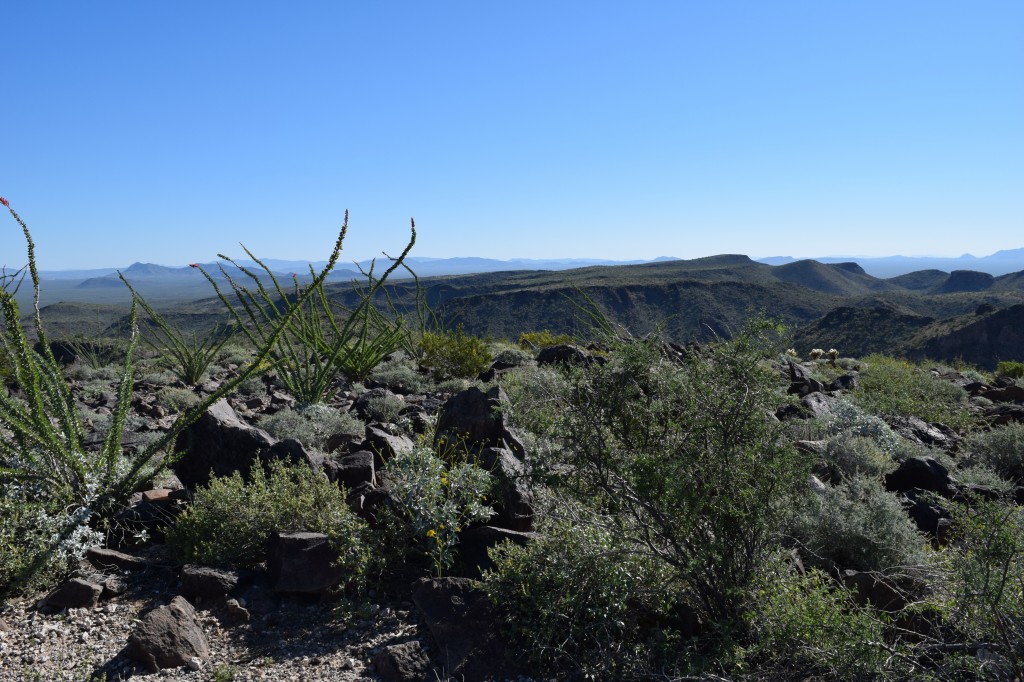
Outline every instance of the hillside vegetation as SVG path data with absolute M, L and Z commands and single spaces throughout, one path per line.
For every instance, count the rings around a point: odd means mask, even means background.
M 85 678 L 188 665 L 225 679 L 245 679 L 266 655 L 255 648 L 237 661 L 214 661 L 201 645 L 182 654 L 183 637 L 146 638 L 170 607 L 186 622 L 199 575 L 216 584 L 209 598 L 224 627 L 251 634 L 269 613 L 261 604 L 300 596 L 339 604 L 337 614 L 359 613 L 370 596 L 416 606 L 419 638 L 372 652 L 375 673 L 395 680 L 402 660 L 409 678 L 674 679 L 1015 680 L 1024 673 L 1024 365 L 1006 357 L 997 371 L 899 359 L 886 350 L 855 357 L 827 345 L 795 349 L 786 327 L 749 311 L 747 295 L 773 296 L 807 315 L 822 315 L 847 296 L 776 280 L 777 270 L 733 256 L 686 265 L 644 264 L 658 284 L 626 285 L 617 271 L 593 268 L 570 290 L 552 273 L 464 278 L 390 286 L 391 306 L 374 305 L 414 244 L 343 297 L 325 283 L 345 237 L 347 219 L 330 261 L 309 283 L 281 282 L 268 270 L 269 289 L 228 277 L 205 311 L 231 323 L 212 334 L 181 330 L 190 319 L 155 310 L 136 289 L 123 335 L 65 341 L 48 335 L 46 320 L 30 320 L 37 344 L 23 334 L 18 306 L 4 289 L 1 366 L 7 387 L 0 397 L 0 588 L 6 596 L 40 593 L 39 614 L 117 603 L 109 567 L 162 558 L 171 582 L 133 593 L 179 595 L 141 618 L 125 651 L 95 665 Z M 918 339 L 939 321 L 916 325 L 913 312 L 846 306 L 819 333 L 869 327 Z M 869 287 L 864 274 L 842 265 L 790 267 L 820 288 Z M 984 309 L 941 332 L 977 343 L 976 325 L 1017 325 L 1018 308 Z M 486 320 L 453 315 L 472 287 L 475 309 L 502 311 L 502 340 L 482 340 L 471 331 Z M 672 332 L 693 327 L 719 333 L 684 346 L 672 341 Z M 539 314 L 560 317 L 549 330 L 528 325 Z M 430 308 L 462 326 L 438 327 Z M 236 598 L 244 579 L 252 615 Z M 656 309 L 689 314 L 657 321 Z M 4 661 L 28 673 L 21 654 Z

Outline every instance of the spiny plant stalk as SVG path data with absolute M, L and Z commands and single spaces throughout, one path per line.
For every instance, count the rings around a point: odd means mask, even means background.
M 264 347 L 269 343 L 269 331 L 275 329 L 285 317 L 289 318 L 281 333 L 276 336 L 270 357 L 274 368 L 287 388 L 301 404 L 322 403 L 331 397 L 336 379 L 340 374 L 351 380 L 365 378 L 385 357 L 401 347 L 405 334 L 404 318 L 392 308 L 393 317 L 386 317 L 373 303 L 387 279 L 403 264 L 416 241 L 415 222 L 411 221 L 411 238 L 402 252 L 379 277 L 374 276 L 375 259 L 367 272 L 362 270 L 366 283 L 352 283 L 357 303 L 352 309 L 341 309 L 341 321 L 324 288 L 324 278 L 316 277 L 307 285 L 302 286 L 294 275 L 292 292 L 287 292 L 270 268 L 243 246 L 243 250 L 262 272 L 247 268 L 224 255 L 219 256 L 251 281 L 247 287 L 239 277 L 233 277 L 222 263 L 219 267 L 234 296 L 234 303 L 210 273 L 200 265 L 195 265 L 207 279 L 242 331 L 255 346 Z M 341 231 L 343 239 L 348 229 L 348 212 Z
M 28 269 L 34 289 L 34 326 L 40 349 L 35 352 L 22 327 L 19 309 L 6 279 L 0 289 L 0 305 L 4 326 L 0 336 L 2 359 L 11 364 L 19 395 L 0 394 L 0 482 L 20 482 L 34 485 L 41 495 L 65 511 L 61 530 L 51 541 L 46 551 L 37 556 L 18 581 L 22 585 L 46 564 L 48 554 L 55 552 L 80 526 L 111 511 L 133 491 L 181 455 L 165 454 L 178 435 L 205 413 L 211 405 L 232 392 L 239 384 L 268 366 L 272 352 L 310 298 L 315 294 L 339 259 L 346 231 L 343 227 L 325 268 L 314 276 L 311 285 L 299 294 L 294 304 L 270 320 L 261 331 L 255 359 L 198 404 L 182 413 L 163 436 L 131 456 L 121 452 L 121 440 L 132 397 L 133 357 L 138 338 L 137 319 L 139 306 L 148 307 L 134 290 L 129 322 L 131 333 L 113 410 L 111 426 L 98 453 L 90 452 L 85 445 L 85 430 L 67 381 L 50 348 L 40 315 L 40 288 L 34 245 L 28 226 L 5 200 L 1 201 L 21 227 L 27 244 Z
M 154 338 L 144 338 L 145 342 L 160 354 L 169 365 L 171 370 L 183 383 L 194 386 L 201 382 L 205 374 L 225 344 L 229 342 L 237 332 L 237 328 L 230 325 L 224 325 L 216 328 L 201 338 L 194 331 L 190 339 L 173 327 L 146 302 L 131 285 L 120 271 L 119 277 L 142 307 L 153 324 L 151 328 Z

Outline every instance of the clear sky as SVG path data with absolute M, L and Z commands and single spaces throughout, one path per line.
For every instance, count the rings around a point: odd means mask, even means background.
M 266 258 L 322 259 L 329 251 L 345 208 L 352 210 L 348 260 L 400 249 L 412 215 L 421 234 L 414 256 L 645 258 L 740 253 L 751 255 L 978 255 L 1024 246 L 1024 2 L 864 1 L 470 2 L 161 2 L 7 2 L 0 16 L 0 192 L 33 228 L 42 269 L 124 266 L 136 261 L 176 265 L 240 253 L 239 240 Z M 0 225 L 0 264 L 19 265 L 25 260 L 14 222 L 5 217 Z

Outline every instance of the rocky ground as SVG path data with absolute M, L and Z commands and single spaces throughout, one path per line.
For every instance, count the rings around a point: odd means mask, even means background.
M 38 607 L 43 596 L 8 603 L 0 613 L 0 680 L 83 680 L 102 679 L 258 680 L 331 681 L 393 679 L 443 679 L 441 670 L 435 676 L 426 663 L 432 645 L 421 615 L 411 602 L 379 603 L 371 596 L 358 602 L 274 596 L 256 584 L 241 590 L 235 600 L 191 596 L 188 602 L 195 606 L 195 626 L 206 646 L 206 654 L 155 672 L 130 651 L 129 641 L 145 615 L 173 602 L 182 585 L 173 572 L 158 567 L 101 574 L 86 566 L 85 580 L 103 580 L 103 591 L 97 605 L 68 608 Z M 188 633 L 164 636 L 187 639 L 197 635 Z

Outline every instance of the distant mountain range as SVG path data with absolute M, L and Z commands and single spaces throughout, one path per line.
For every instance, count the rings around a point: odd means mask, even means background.
M 789 256 L 777 256 L 754 259 L 769 265 L 783 265 L 794 262 L 811 260 L 823 263 L 855 262 L 868 274 L 880 278 L 890 278 L 920 271 L 938 271 L 971 270 L 997 276 L 1024 270 L 1024 247 L 999 251 L 988 256 L 979 257 L 967 254 L 954 258 L 893 256 L 883 257 L 829 256 L 799 259 Z M 418 276 L 423 277 L 528 270 L 556 271 L 603 265 L 629 265 L 680 260 L 674 257 L 663 256 L 652 260 L 622 260 L 565 258 L 537 259 L 516 258 L 507 260 L 473 257 L 440 258 L 422 257 L 408 257 L 407 264 Z M 41 278 L 52 281 L 76 281 L 99 280 L 86 286 L 104 287 L 107 283 L 119 283 L 116 268 L 41 271 Z M 187 266 L 170 266 L 136 263 L 122 270 L 128 278 L 195 276 Z M 307 261 L 274 259 L 263 260 L 275 274 L 287 277 L 293 272 L 305 274 L 311 264 L 315 268 L 323 267 L 327 261 Z M 346 279 L 358 275 L 356 265 L 364 269 L 370 267 L 370 260 L 363 260 L 352 266 L 336 269 L 331 279 Z M 211 272 L 217 271 L 217 263 L 206 263 L 205 267 Z M 245 267 L 256 267 L 254 262 L 241 260 L 239 264 Z M 380 258 L 377 266 L 386 265 L 386 259 Z M 408 276 L 404 270 L 400 276 Z
M 949 272 L 931 268 L 887 278 L 872 276 L 857 262 L 824 263 L 814 260 L 790 260 L 778 266 L 756 261 L 744 255 L 729 254 L 689 260 L 670 259 L 629 265 L 595 265 L 558 270 L 509 270 L 507 260 L 504 271 L 422 277 L 422 290 L 439 320 L 478 335 L 516 339 L 520 332 L 540 330 L 586 334 L 588 319 L 577 306 L 581 292 L 634 335 L 660 328 L 676 341 L 705 341 L 734 334 L 752 314 L 761 311 L 783 319 L 793 331 L 797 350 L 834 347 L 855 356 L 876 350 L 949 361 L 959 358 L 991 368 L 998 360 L 1024 359 L 1024 263 L 1020 271 L 999 275 L 965 268 Z M 135 264 L 123 273 L 148 300 L 166 310 L 175 324 L 203 327 L 222 322 L 226 313 L 201 274 L 192 269 Z M 90 319 L 111 321 L 117 308 L 103 303 L 127 304 L 127 290 L 109 274 L 81 280 L 44 280 L 44 316 L 72 331 Z M 357 273 L 349 269 L 328 285 L 328 295 L 351 306 L 355 294 L 345 279 Z M 413 300 L 413 284 L 406 278 L 389 285 L 391 300 L 403 308 Z M 292 262 L 267 260 L 267 265 L 290 281 Z M 430 265 L 430 260 L 419 260 L 411 266 Z M 57 301 L 79 302 L 52 306 Z M 462 262 L 475 270 L 478 264 Z M 442 267 L 447 258 L 433 263 Z
M 1024 248 L 999 251 L 989 256 L 979 257 L 968 254 L 955 258 L 891 256 L 887 257 L 817 257 L 812 259 L 822 263 L 856 262 L 870 275 L 882 278 L 889 278 L 924 270 L 936 270 L 948 272 L 956 270 L 971 270 L 996 276 L 1024 270 Z M 781 265 L 799 260 L 788 255 L 757 259 L 761 262 L 772 265 Z

